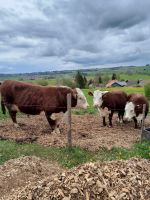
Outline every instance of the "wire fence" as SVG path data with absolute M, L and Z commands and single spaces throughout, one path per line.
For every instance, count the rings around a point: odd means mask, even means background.
M 35 104 L 31 105 L 27 104 L 28 105 L 22 105 L 12 104 L 4 103 L 5 107 L 9 109 L 10 108 L 14 108 L 12 107 L 16 108 L 15 107 L 19 109 L 18 111 L 22 109 L 29 108 L 29 109 L 32 108 L 38 108 L 36 109 L 40 108 L 39 109 L 41 108 L 41 110 L 45 111 L 51 108 L 54 109 L 54 108 L 57 109 L 67 109 L 67 103 L 66 106 L 60 106 L 56 105 L 52 106 L 53 105 L 49 106 L 41 105 L 40 104 L 34 105 Z M 92 106 L 91 105 L 88 109 L 87 107 L 87 111 L 90 107 L 90 109 L 93 108 L 93 110 L 97 110 L 99 108 L 100 111 L 102 111 L 106 109 L 109 109 L 107 110 L 117 112 L 120 111 L 125 111 L 125 109 L 112 108 L 105 106 L 107 107 L 102 108 L 100 107 L 96 108 Z M 144 103 L 140 108 L 137 108 L 137 112 L 138 111 L 142 112 L 143 108 Z M 83 107 L 79 108 L 75 106 L 71 108 L 74 109 L 83 109 L 81 108 Z M 150 113 L 150 111 L 147 112 Z

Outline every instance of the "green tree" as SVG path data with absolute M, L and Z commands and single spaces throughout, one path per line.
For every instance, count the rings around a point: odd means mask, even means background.
M 117 76 L 114 72 L 112 75 L 112 80 L 116 80 L 117 78 Z
M 80 72 L 81 71 L 77 71 L 76 75 L 75 76 L 75 80 L 77 87 L 81 88 L 85 88 L 86 84 L 85 86 L 85 82 L 84 78 Z

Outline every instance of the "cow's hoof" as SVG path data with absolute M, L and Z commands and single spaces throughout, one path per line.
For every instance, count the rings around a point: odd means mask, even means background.
M 101 125 L 101 127 L 106 127 L 106 125 Z
M 108 128 L 112 128 L 112 125 L 108 125 Z
M 142 129 L 139 127 L 134 127 L 134 129 Z
M 60 128 L 57 128 L 53 130 L 52 133 L 55 134 L 60 134 L 61 133 L 59 129 Z
M 16 128 L 20 128 L 20 126 L 16 123 L 14 123 L 14 127 Z

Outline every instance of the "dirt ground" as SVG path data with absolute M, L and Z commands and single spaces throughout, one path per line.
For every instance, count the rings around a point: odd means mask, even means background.
M 87 114 L 85 115 L 72 115 L 72 131 L 73 145 L 78 146 L 85 149 L 93 150 L 97 150 L 102 147 L 110 148 L 114 146 L 118 146 L 129 147 L 140 139 L 140 129 L 134 129 L 134 124 L 132 122 L 125 124 L 119 124 L 115 115 L 113 121 L 113 127 L 111 128 L 105 127 L 101 127 L 102 123 L 101 118 L 97 115 L 91 115 Z M 54 146 L 61 147 L 66 145 L 67 139 L 67 127 L 65 123 L 61 123 L 60 127 L 61 133 L 57 133 L 51 132 L 51 130 L 44 115 L 42 114 L 38 116 L 34 116 L 26 117 L 28 116 L 20 117 L 18 115 L 17 119 L 20 126 L 19 128 L 15 128 L 12 123 L 10 119 L 0 121 L 0 136 L 7 136 L 13 138 L 32 137 L 36 136 L 38 137 L 35 143 L 41 144 L 47 146 Z M 150 127 L 150 118 L 148 117 L 145 122 L 146 127 Z

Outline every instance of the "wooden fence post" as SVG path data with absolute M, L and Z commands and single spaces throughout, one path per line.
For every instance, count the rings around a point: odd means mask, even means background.
M 141 130 L 141 141 L 143 137 L 144 124 L 145 116 L 146 104 L 143 104 L 143 108 L 142 117 Z
M 69 94 L 71 93 L 67 94 L 67 111 L 68 115 L 67 119 L 68 117 L 67 123 L 68 121 L 68 128 L 67 133 L 68 143 L 67 144 L 70 149 L 72 146 L 72 140 L 71 125 L 71 94 Z

